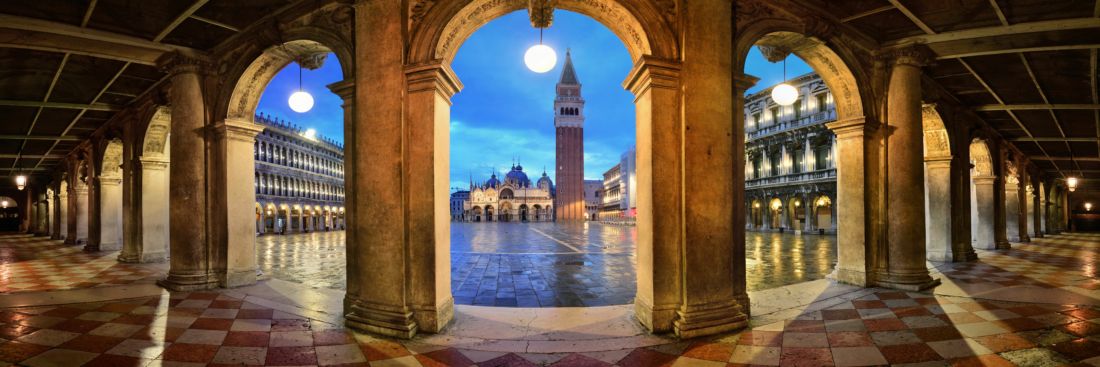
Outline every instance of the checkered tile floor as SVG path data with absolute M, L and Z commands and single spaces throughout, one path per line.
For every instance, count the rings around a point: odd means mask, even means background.
M 87 288 L 139 283 L 152 283 L 165 273 L 164 264 L 127 264 L 117 262 L 118 252 L 84 253 L 81 246 L 64 245 L 43 237 L 33 237 L 25 235 L 1 235 L 0 240 L 0 293 L 59 290 L 77 288 Z
M 979 262 L 944 264 L 938 267 L 944 274 L 956 282 L 969 283 L 993 282 L 1003 286 L 1029 285 L 1052 288 L 1075 287 L 1087 290 L 1100 290 L 1100 235 L 1092 234 L 1066 234 L 1042 238 L 1032 239 L 1031 243 L 1013 243 L 1011 250 L 978 251 Z

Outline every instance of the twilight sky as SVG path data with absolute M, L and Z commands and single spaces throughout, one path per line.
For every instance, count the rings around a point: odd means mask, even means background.
M 544 43 L 558 51 L 558 63 L 554 69 L 544 74 L 530 72 L 523 63 L 524 51 L 538 42 L 538 30 L 531 27 L 525 10 L 514 12 L 488 23 L 468 38 L 460 48 L 452 67 L 465 88 L 452 98 L 451 123 L 451 186 L 466 188 L 471 174 L 475 181 L 485 181 L 494 169 L 502 174 L 509 169 L 514 158 L 519 159 L 531 180 L 537 180 L 545 166 L 552 179 L 555 153 L 553 118 L 553 99 L 567 48 L 572 50 L 572 57 L 585 100 L 585 176 L 589 179 L 602 178 L 602 173 L 618 162 L 620 155 L 635 143 L 633 95 L 622 88 L 622 84 L 633 63 L 623 43 L 606 27 L 589 17 L 568 11 L 556 10 L 552 27 L 544 31 Z M 316 103 L 312 111 L 297 114 L 288 108 L 286 100 L 298 87 L 298 67 L 294 63 L 277 75 L 264 92 L 257 110 L 308 128 L 315 128 L 320 135 L 342 141 L 343 135 L 341 100 L 324 86 L 343 79 L 335 55 L 330 55 L 321 69 L 303 71 L 303 88 L 314 96 Z M 749 93 L 777 84 L 782 80 L 782 63 L 768 63 L 755 48 L 750 52 L 745 71 L 762 79 Z M 807 65 L 793 55 L 788 59 L 787 76 L 791 78 L 812 71 Z

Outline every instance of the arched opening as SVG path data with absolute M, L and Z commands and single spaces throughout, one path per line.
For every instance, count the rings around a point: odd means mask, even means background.
M 125 187 L 138 189 L 137 203 L 133 204 L 131 212 L 138 215 L 130 218 L 130 223 L 139 228 L 135 231 L 129 231 L 133 237 L 126 242 L 118 260 L 125 262 L 159 262 L 167 258 L 170 240 L 169 229 L 169 193 L 170 183 L 169 174 L 170 152 L 171 110 L 166 106 L 159 106 L 153 110 L 140 145 L 137 164 L 130 167 L 139 172 L 129 175 L 137 182 L 125 183 Z
M 485 221 L 487 222 L 491 222 L 496 221 L 495 219 L 495 215 L 493 206 L 489 205 L 485 206 Z
M 1024 193 L 1021 192 L 1022 186 L 1020 167 L 1019 163 L 1011 155 L 1006 159 L 1004 169 L 1005 227 L 1008 242 L 1023 242 L 1027 235 L 1027 229 L 1024 215 L 1026 212 L 1026 205 Z
M 19 230 L 21 222 L 20 209 L 17 201 L 12 198 L 4 196 L 0 196 L 0 232 L 14 232 Z
M 958 202 L 952 198 L 958 197 L 965 199 L 962 188 L 955 188 L 962 183 L 952 177 L 959 177 L 965 172 L 961 166 L 965 161 L 954 152 L 951 133 L 946 127 L 943 119 L 935 104 L 923 104 L 921 111 L 921 118 L 923 129 L 924 194 L 925 248 L 927 259 L 932 261 L 951 262 L 963 262 L 976 259 L 972 243 L 965 235 L 965 226 L 960 226 L 956 231 L 954 213 L 960 211 L 965 212 L 964 207 L 954 207 Z
M 98 180 L 99 198 L 98 197 L 100 228 L 99 249 L 107 251 L 120 250 L 122 246 L 122 161 L 123 145 L 120 139 L 114 139 L 109 142 L 103 150 L 101 166 L 97 179 Z
M 994 190 L 996 177 L 993 168 L 993 159 L 990 153 L 990 149 L 985 140 L 978 138 L 971 140 L 969 148 L 971 168 L 970 173 L 971 227 L 973 249 L 993 249 L 997 248 L 995 233 L 996 229 L 995 216 L 995 199 Z
M 824 229 L 831 228 L 835 229 L 836 222 L 834 212 L 835 214 L 835 207 L 829 196 L 822 195 L 815 198 L 813 202 L 813 207 L 814 215 L 813 217 L 815 229 Z
M 769 201 L 768 208 L 769 209 L 768 216 L 771 225 L 770 229 L 777 230 L 784 228 L 784 222 L 783 218 L 784 208 L 783 201 L 779 198 L 774 198 Z
M 67 241 L 70 233 L 68 224 L 69 222 L 69 191 L 70 193 L 68 179 L 61 179 L 58 186 L 59 188 L 57 208 L 59 212 L 59 222 L 58 226 L 59 230 L 59 240 Z

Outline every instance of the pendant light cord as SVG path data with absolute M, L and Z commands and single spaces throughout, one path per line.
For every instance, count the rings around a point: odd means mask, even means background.
M 299 66 L 299 91 L 302 91 L 302 67 L 300 59 L 297 62 Z
M 786 56 L 783 61 L 783 82 L 785 82 L 787 81 L 786 76 Z
M 539 29 L 540 31 L 540 45 L 543 44 L 543 28 L 540 27 Z

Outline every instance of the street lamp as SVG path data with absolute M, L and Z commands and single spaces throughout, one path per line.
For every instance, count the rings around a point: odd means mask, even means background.
M 539 43 L 529 48 L 524 55 L 524 60 L 527 67 L 532 71 L 539 73 L 545 73 L 553 69 L 556 64 L 557 59 L 555 51 L 550 47 L 543 44 L 543 29 L 549 27 L 552 21 L 553 11 L 552 0 L 531 0 L 529 4 L 529 14 L 533 26 L 539 29 Z
M 797 100 L 798 92 L 795 88 L 786 82 L 786 57 L 783 58 L 783 82 L 773 88 L 771 94 L 772 99 L 778 104 L 782 106 L 790 106 Z
M 290 96 L 288 100 L 289 107 L 294 111 L 300 113 L 304 113 L 310 111 L 314 104 L 314 98 L 307 92 L 303 90 L 302 83 L 302 72 L 301 59 L 297 62 L 299 69 L 299 89 Z
M 1069 192 L 1073 192 L 1077 189 L 1078 185 L 1078 178 L 1074 177 L 1069 177 L 1066 179 L 1067 187 Z
M 1092 205 L 1092 203 L 1088 202 L 1087 201 L 1084 205 L 1086 211 L 1091 211 Z
M 16 185 L 18 190 L 22 190 L 25 188 L 27 181 L 27 177 L 24 175 L 19 175 L 15 177 L 15 179 Z

